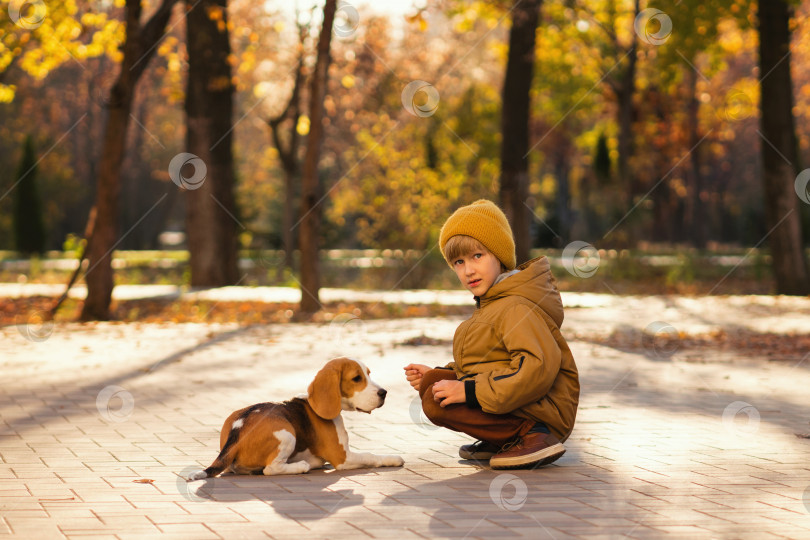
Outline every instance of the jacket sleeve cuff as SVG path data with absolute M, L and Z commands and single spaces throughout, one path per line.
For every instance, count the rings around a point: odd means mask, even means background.
M 481 409 L 481 406 L 476 396 L 475 391 L 475 379 L 470 379 L 465 381 L 464 380 L 465 388 L 466 405 L 471 408 L 477 409 Z

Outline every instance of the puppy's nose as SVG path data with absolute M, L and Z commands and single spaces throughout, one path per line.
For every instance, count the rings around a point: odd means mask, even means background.
M 381 399 L 385 399 L 387 392 L 386 390 L 381 388 L 382 389 L 379 389 L 377 393 L 378 395 Z

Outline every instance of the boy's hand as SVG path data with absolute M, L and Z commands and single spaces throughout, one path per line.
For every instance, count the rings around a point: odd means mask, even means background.
M 410 364 L 404 367 L 406 377 L 409 383 L 416 391 L 420 391 L 420 385 L 423 375 L 432 368 L 426 365 L 418 364 Z
M 457 403 L 466 403 L 466 395 L 464 382 L 456 380 L 440 380 L 433 384 L 433 392 L 434 400 L 438 402 L 442 408 L 450 404 Z

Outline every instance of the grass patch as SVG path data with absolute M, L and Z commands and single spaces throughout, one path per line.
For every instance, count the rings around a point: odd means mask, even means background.
M 566 270 L 561 250 L 534 250 L 533 256 L 545 255 L 549 258 L 560 289 L 564 291 L 627 294 L 772 294 L 774 287 L 769 256 L 760 250 L 699 251 L 692 249 L 659 249 L 643 250 L 600 250 L 598 270 L 590 277 L 579 277 Z M 446 289 L 455 290 L 460 288 L 455 276 L 436 249 L 427 253 L 396 250 L 324 250 L 322 258 L 322 287 L 363 290 Z M 154 284 L 183 286 L 190 283 L 188 253 L 184 251 L 117 251 L 114 263 L 116 284 Z M 0 252 L 0 282 L 65 284 L 76 264 L 70 253 L 50 252 L 45 257 L 26 260 L 13 259 L 11 252 Z M 297 275 L 289 269 L 281 268 L 282 254 L 276 251 L 252 251 L 240 253 L 240 285 L 298 287 Z

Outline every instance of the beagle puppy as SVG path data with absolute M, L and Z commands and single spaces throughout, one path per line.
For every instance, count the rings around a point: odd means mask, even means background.
M 368 413 L 383 405 L 387 391 L 369 379 L 369 369 L 356 359 L 338 358 L 330 361 L 318 372 L 308 388 L 308 393 L 281 403 L 261 403 L 235 411 L 226 420 L 221 430 L 219 455 L 208 468 L 192 473 L 186 480 L 191 481 L 216 476 L 225 471 L 241 474 L 260 474 L 269 475 L 305 473 L 328 462 L 339 470 L 353 469 L 366 467 L 401 466 L 405 461 L 399 456 L 351 452 L 348 443 L 348 437 L 340 411 L 359 411 Z

